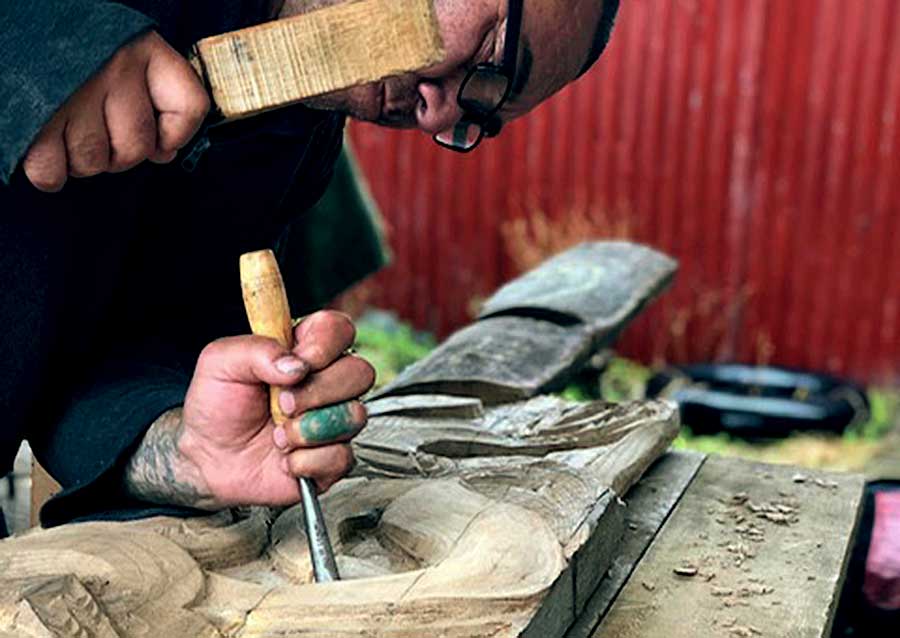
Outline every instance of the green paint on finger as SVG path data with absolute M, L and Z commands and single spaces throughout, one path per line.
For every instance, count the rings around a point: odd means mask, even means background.
M 299 419 L 298 424 L 300 434 L 307 443 L 327 443 L 354 433 L 359 428 L 353 423 L 348 404 L 345 403 L 308 412 Z

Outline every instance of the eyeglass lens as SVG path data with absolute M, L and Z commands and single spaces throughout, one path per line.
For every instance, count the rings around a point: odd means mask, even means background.
M 443 145 L 457 148 L 463 150 L 472 148 L 479 143 L 484 134 L 481 124 L 464 119 L 454 127 L 435 136 L 438 141 Z
M 466 109 L 481 114 L 492 114 L 498 109 L 507 94 L 509 85 L 509 79 L 492 68 L 476 68 L 470 76 L 460 92 L 459 101 Z

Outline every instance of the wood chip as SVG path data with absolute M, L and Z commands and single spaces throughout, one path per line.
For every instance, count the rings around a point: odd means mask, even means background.
M 686 564 L 679 567 L 674 568 L 673 571 L 676 575 L 686 577 L 693 577 L 697 575 L 699 570 L 697 566 L 688 564 Z
M 642 586 L 648 591 L 654 591 L 656 587 L 653 583 L 645 582 L 647 581 L 642 581 Z
M 731 503 L 738 505 L 742 505 L 749 500 L 749 495 L 745 492 L 740 492 L 732 496 Z
M 792 476 L 792 481 L 795 483 L 801 484 L 806 482 L 808 478 L 807 476 L 803 474 L 797 473 Z

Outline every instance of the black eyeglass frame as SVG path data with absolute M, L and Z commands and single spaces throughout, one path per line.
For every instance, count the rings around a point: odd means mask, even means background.
M 509 0 L 507 23 L 503 56 L 500 64 L 488 63 L 480 63 L 469 70 L 461 85 L 457 95 L 457 101 L 464 114 L 454 127 L 453 131 L 466 130 L 473 125 L 479 127 L 479 135 L 470 146 L 459 146 L 441 141 L 438 137 L 442 132 L 433 136 L 434 141 L 442 147 L 461 153 L 471 152 L 480 144 L 484 137 L 494 137 L 499 134 L 503 124 L 496 114 L 507 101 L 512 90 L 517 67 L 519 43 L 524 9 L 524 0 Z M 465 89 L 473 77 L 480 74 L 490 74 L 502 76 L 506 81 L 506 87 L 502 95 L 492 109 L 483 109 L 479 103 L 464 99 Z

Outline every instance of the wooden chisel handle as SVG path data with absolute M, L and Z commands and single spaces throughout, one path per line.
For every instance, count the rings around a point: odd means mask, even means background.
M 292 321 L 285 286 L 275 257 L 271 249 L 243 254 L 240 259 L 240 273 L 243 297 L 248 319 L 254 334 L 274 339 L 288 350 L 294 346 Z M 304 524 L 308 540 L 315 581 L 320 582 L 332 582 L 340 578 L 324 518 L 317 498 L 315 485 L 311 479 L 300 476 L 298 480 L 304 513 Z M 289 420 L 280 407 L 278 399 L 279 388 L 270 387 L 270 409 L 273 420 L 279 426 Z
M 243 254 L 240 259 L 240 275 L 244 303 L 247 315 L 253 334 L 272 338 L 289 351 L 294 345 L 292 322 L 288 300 L 282 277 L 275 257 L 271 249 Z M 270 408 L 273 419 L 277 425 L 282 425 L 288 420 L 281 408 L 278 399 L 279 388 L 270 387 Z

